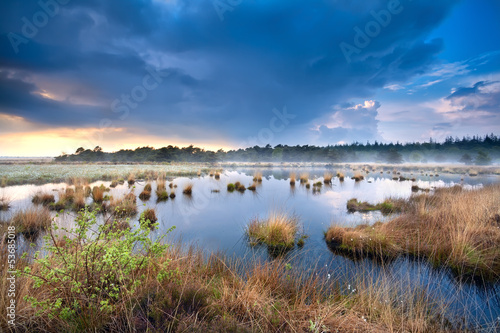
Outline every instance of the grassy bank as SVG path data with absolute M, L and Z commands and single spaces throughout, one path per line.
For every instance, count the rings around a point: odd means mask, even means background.
M 490 280 L 499 280 L 500 273 L 500 184 L 473 190 L 464 190 L 459 186 L 437 189 L 431 194 L 413 194 L 402 206 L 402 214 L 386 223 L 377 223 L 371 226 L 363 225 L 352 228 L 333 226 L 326 232 L 325 239 L 330 246 L 353 254 L 392 257 L 404 254 L 426 257 L 437 266 L 447 266 L 460 275 L 480 277 Z
M 352 286 L 293 266 L 283 258 L 268 262 L 238 262 L 225 259 L 223 255 L 204 256 L 200 250 L 165 245 L 149 240 L 150 226 L 145 223 L 143 229 L 118 228 L 119 216 L 100 226 L 96 224 L 96 212 L 82 212 L 77 219 L 77 227 L 66 234 L 70 238 L 61 238 L 55 228 L 46 238 L 46 255 L 31 262 L 18 258 L 16 269 L 22 272 L 16 277 L 16 328 L 8 325 L 5 310 L 0 314 L 0 328 L 2 332 L 279 332 L 435 332 L 452 330 L 443 318 L 446 312 L 446 304 L 434 301 L 424 288 L 407 289 L 402 281 L 395 281 L 389 276 L 379 276 L 374 282 L 369 271 L 355 278 Z M 5 280 L 9 275 L 4 261 L 0 267 L 0 277 Z M 6 309 L 8 298 L 1 297 L 0 307 Z M 7 296 L 7 284 L 1 284 L 0 293 Z M 0 248 L 5 258 L 7 248 L 4 242 Z
M 0 187 L 25 184 L 43 184 L 53 182 L 66 182 L 71 183 L 73 178 L 83 178 L 87 181 L 127 179 L 130 175 L 134 175 L 137 179 L 145 179 L 154 180 L 161 174 L 169 177 L 192 176 L 211 173 L 216 176 L 220 176 L 221 168 L 227 169 L 248 168 L 284 168 L 293 170 L 303 168 L 327 168 L 332 170 L 353 170 L 357 175 L 356 179 L 361 180 L 361 171 L 366 175 L 384 173 L 388 171 L 398 171 L 393 173 L 400 179 L 399 173 L 405 173 L 405 175 L 418 175 L 457 174 L 473 176 L 488 174 L 500 175 L 500 168 L 496 166 L 477 166 L 426 164 L 410 164 L 344 163 L 309 163 L 278 162 L 268 163 L 242 162 L 200 163 L 176 162 L 174 163 L 131 163 L 125 164 L 103 163 L 12 163 L 0 164 Z M 258 183 L 262 178 L 261 172 L 257 171 L 254 177 Z M 303 172 L 299 172 L 304 185 L 308 175 Z M 331 180 L 331 175 L 326 173 L 325 181 Z M 295 183 L 295 172 L 290 179 L 291 183 Z M 214 172 L 214 166 L 219 168 Z
M 203 163 L 186 163 L 130 164 L 104 164 L 100 163 L 92 164 L 81 163 L 67 164 L 49 163 L 51 164 L 0 164 L 0 174 L 1 186 L 6 186 L 26 184 L 38 184 L 66 182 L 71 184 L 74 179 L 85 179 L 86 182 L 91 182 L 99 180 L 106 180 L 127 179 L 131 175 L 135 175 L 136 178 L 153 180 L 158 178 L 159 175 L 165 175 L 169 177 L 192 176 L 196 176 L 200 168 L 203 173 L 208 172 L 210 165 Z

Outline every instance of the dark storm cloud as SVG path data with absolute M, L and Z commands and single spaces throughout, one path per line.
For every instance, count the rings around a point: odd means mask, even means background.
M 339 46 L 342 42 L 354 44 L 355 27 L 365 28 L 367 23 L 374 20 L 372 10 L 378 13 L 387 8 L 387 1 L 296 1 L 244 1 L 232 11 L 225 12 L 222 22 L 210 1 L 173 1 L 74 0 L 61 7 L 59 13 L 49 20 L 28 43 L 19 45 L 19 53 L 15 53 L 7 36 L 12 32 L 22 36 L 23 16 L 31 20 L 40 7 L 35 2 L 3 1 L 0 5 L 1 16 L 0 69 L 16 73 L 16 81 L 2 75 L 3 100 L 0 112 L 22 116 L 34 121 L 78 126 L 82 124 L 98 126 L 100 117 L 111 118 L 119 127 L 133 126 L 151 127 L 151 131 L 165 136 L 186 134 L 181 129 L 190 126 L 201 129 L 185 139 L 211 135 L 214 129 L 237 142 L 257 133 L 272 117 L 272 109 L 286 106 L 296 117 L 286 131 L 275 136 L 275 143 L 285 138 L 293 143 L 304 143 L 293 133 L 305 133 L 311 120 L 331 114 L 331 106 L 348 101 L 369 99 L 377 89 L 391 83 L 403 82 L 428 70 L 443 47 L 442 39 L 426 40 L 428 34 L 445 18 L 456 1 L 400 1 L 401 11 L 357 54 L 348 62 Z M 119 120 L 108 106 L 141 83 L 149 66 L 167 69 L 172 73 L 134 109 L 126 119 Z M 68 85 L 79 84 L 92 87 L 92 92 L 79 97 L 97 100 L 99 106 L 81 106 L 49 100 L 33 95 L 33 91 L 44 89 L 47 81 Z M 353 123 L 347 134 L 341 129 L 334 130 L 323 127 L 321 140 L 352 140 L 358 137 L 376 137 L 377 133 L 362 134 L 366 127 Z M 68 89 L 68 94 L 82 94 L 81 89 Z M 347 120 L 352 113 L 347 112 L 344 116 Z M 170 130 L 162 131 L 162 123 Z
M 9 76 L 8 73 L 0 71 L 0 109 L 5 113 L 20 116 L 34 122 L 49 124 L 55 126 L 66 126 L 70 125 L 83 126 L 96 123 L 101 119 L 103 114 L 102 109 L 83 105 L 75 105 L 62 101 L 53 100 L 42 97 L 39 93 L 39 89 L 33 84 L 25 82 Z

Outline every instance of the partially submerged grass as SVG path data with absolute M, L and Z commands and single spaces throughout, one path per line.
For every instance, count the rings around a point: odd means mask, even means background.
M 64 190 L 59 191 L 58 197 L 58 201 L 54 203 L 54 202 L 49 203 L 48 206 L 49 209 L 58 211 L 68 209 L 74 208 L 75 196 L 79 196 L 79 203 L 81 203 L 80 195 L 84 197 L 85 193 L 80 193 L 83 189 L 81 191 L 75 192 L 75 190 L 71 188 L 67 188 Z M 94 187 L 99 191 L 101 190 L 97 187 Z M 85 199 L 82 200 L 85 201 Z
M 11 224 L 16 227 L 16 231 L 23 234 L 25 237 L 30 239 L 35 238 L 43 231 L 46 231 L 51 225 L 52 219 L 49 210 L 45 208 L 40 208 L 32 207 L 25 210 L 19 211 L 13 216 Z
M 352 178 L 351 176 L 351 179 L 355 180 L 357 182 L 363 180 L 364 180 L 364 176 L 359 172 L 355 172 Z
M 478 170 L 474 169 L 470 169 L 468 172 L 469 176 L 473 177 L 478 176 L 479 173 Z
M 153 228 L 158 220 L 155 209 L 151 208 L 146 208 L 141 214 L 140 222 L 141 220 L 142 222 L 142 223 L 148 227 Z
M 336 176 L 340 179 L 338 180 L 342 182 L 343 180 L 344 182 L 345 177 L 344 173 L 343 173 L 339 171 L 340 172 L 337 172 Z
M 152 186 L 151 183 L 147 183 L 144 188 L 142 192 L 139 194 L 139 198 L 143 201 L 146 201 L 150 199 L 152 190 Z
M 94 186 L 92 189 L 92 198 L 95 203 L 101 204 L 104 200 L 104 190 L 102 187 Z
M 73 209 L 76 211 L 78 211 L 84 208 L 86 204 L 85 195 L 83 188 L 77 188 L 77 190 L 75 192 L 73 200 Z
M 185 185 L 183 189 L 183 194 L 187 195 L 191 195 L 192 193 L 193 184 L 191 183 L 189 183 Z
M 254 183 L 247 187 L 247 189 L 251 191 L 255 191 L 256 189 L 257 184 L 254 182 Z
M 430 190 L 430 188 L 422 188 L 415 184 L 414 183 L 411 187 L 411 191 L 414 192 L 422 191 L 425 192 L 429 192 Z
M 47 206 L 52 203 L 55 203 L 55 198 L 53 194 L 48 193 L 44 193 L 38 192 L 33 196 L 32 201 L 33 204 L 40 204 L 46 206 Z
M 207 257 L 199 249 L 182 250 L 180 245 L 168 247 L 162 253 L 146 251 L 122 258 L 114 252 L 127 242 L 121 238 L 130 231 L 119 232 L 118 221 L 109 220 L 113 230 L 109 230 L 96 241 L 89 238 L 85 253 L 82 246 L 67 239 L 56 242 L 49 248 L 45 266 L 19 262 L 16 267 L 24 273 L 16 278 L 16 330 L 35 332 L 304 332 L 435 332 L 447 330 L 443 318 L 446 309 L 433 301 L 424 289 L 403 287 L 403 282 L 384 274 L 373 281 L 369 272 L 362 273 L 348 286 L 339 280 L 326 282 L 324 277 L 294 266 L 285 260 L 278 259 L 271 262 L 236 262 L 214 254 Z M 5 310 L 0 317 L 0 330 L 10 331 Z M 5 282 L 9 275 L 7 265 L 0 265 L 0 276 Z M 0 244 L 0 254 L 6 258 L 7 244 Z M 1 283 L 0 291 L 7 295 L 9 283 Z M 105 255 L 121 259 L 108 262 L 100 259 Z M 0 306 L 7 308 L 8 297 L 2 297 Z M 67 267 L 61 257 L 73 264 Z M 122 230 L 130 229 L 124 222 Z M 49 280 L 43 273 L 51 272 Z M 84 297 L 88 291 L 93 297 Z M 127 269 L 130 265 L 134 265 L 135 269 Z
M 295 239 L 298 229 L 298 218 L 279 211 L 274 211 L 270 213 L 268 218 L 262 220 L 256 218 L 251 220 L 247 228 L 247 234 L 250 239 L 255 242 L 264 244 L 272 248 L 280 248 L 287 249 L 293 247 L 295 244 Z
M 255 182 L 262 182 L 262 172 L 258 171 L 254 173 L 253 180 Z
M 156 193 L 158 202 L 168 200 L 168 193 L 166 190 L 166 186 L 164 181 L 158 181 L 157 186 Z
M 11 204 L 11 200 L 8 196 L 4 195 L 3 195 L 1 196 L 0 197 L 0 211 L 6 211 L 10 208 Z
M 289 177 L 290 179 L 290 185 L 293 186 L 295 185 L 296 181 L 296 174 L 295 172 L 291 172 Z
M 333 174 L 329 173 L 330 172 L 325 172 L 323 178 L 323 182 L 326 184 L 330 184 L 332 182 Z
M 232 192 L 234 191 L 236 187 L 235 188 L 235 184 L 231 183 L 227 184 L 227 190 L 228 192 Z
M 137 211 L 136 196 L 131 192 L 126 195 L 120 199 L 112 199 L 110 203 L 110 208 L 113 213 L 118 217 L 128 217 L 136 215 Z
M 133 185 L 135 182 L 135 175 L 133 174 L 129 174 L 127 180 L 127 181 L 129 185 Z
M 363 212 L 374 211 L 378 210 L 385 214 L 389 214 L 401 211 L 404 204 L 404 200 L 386 199 L 381 203 L 375 204 L 371 204 L 367 202 L 361 202 L 354 198 L 347 201 L 347 210 L 350 212 Z
M 459 186 L 448 188 L 437 188 L 433 194 L 414 195 L 404 203 L 401 215 L 386 223 L 377 223 L 371 227 L 365 226 L 350 228 L 334 226 L 329 229 L 326 235 L 326 241 L 348 250 L 392 257 L 402 254 L 427 257 L 434 265 L 450 267 L 457 275 L 479 277 L 490 280 L 497 280 L 500 275 L 500 222 L 500 185 L 492 185 L 473 190 L 464 190 Z
M 305 184 L 308 183 L 309 174 L 307 173 L 301 173 L 299 179 L 300 177 L 300 182 L 301 184 Z

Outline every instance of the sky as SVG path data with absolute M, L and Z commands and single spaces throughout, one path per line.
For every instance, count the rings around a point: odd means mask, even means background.
M 330 145 L 355 142 L 404 142 L 442 140 L 447 136 L 500 134 L 500 0 L 302 0 L 105 0 L 57 0 L 23 1 L 1 0 L 0 5 L 0 156 L 55 156 L 76 151 L 77 147 L 92 148 L 99 146 L 108 151 L 146 146 L 193 145 L 212 150 L 283 144 L 294 145 Z

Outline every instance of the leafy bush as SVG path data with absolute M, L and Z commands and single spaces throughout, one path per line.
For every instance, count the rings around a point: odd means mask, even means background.
M 160 279 L 169 274 L 169 260 L 160 259 L 165 253 L 169 246 L 162 243 L 164 235 L 154 242 L 149 238 L 150 230 L 141 218 L 139 229 L 116 228 L 116 222 L 97 224 L 97 212 L 86 209 L 80 212 L 75 222 L 76 228 L 59 228 L 71 236 L 65 236 L 62 242 L 54 233 L 59 229 L 54 225 L 45 239 L 45 243 L 41 251 L 35 254 L 34 265 L 26 267 L 23 274 L 33 280 L 33 288 L 40 291 L 25 297 L 37 311 L 37 316 L 47 316 L 65 321 L 72 327 L 83 329 L 96 328 L 105 321 L 106 316 L 112 313 L 122 304 L 133 295 L 137 288 L 144 282 L 151 271 L 158 272 L 156 278 Z M 39 253 L 47 253 L 42 258 Z M 172 226 L 167 233 L 176 228 Z

